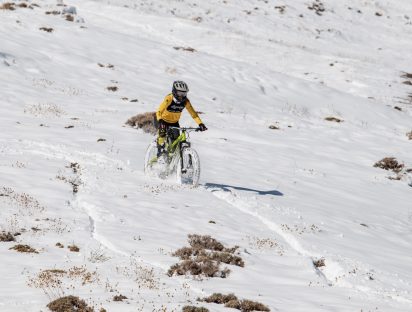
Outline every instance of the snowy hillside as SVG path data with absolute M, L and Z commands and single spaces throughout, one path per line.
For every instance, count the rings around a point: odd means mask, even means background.
M 49 311 L 47 305 L 57 298 L 72 295 L 81 298 L 96 311 L 180 311 L 187 306 L 203 307 L 211 311 L 237 311 L 221 304 L 196 300 L 216 293 L 237 295 L 238 299 L 258 302 L 272 311 L 412 311 L 412 67 L 409 56 L 412 49 L 412 2 L 404 0 L 380 1 L 328 0 L 316 1 L 225 0 L 221 1 L 179 0 L 69 0 L 65 1 L 39 0 L 30 2 L 0 1 L 0 264 L 0 311 Z M 189 98 L 209 130 L 189 137 L 201 160 L 201 179 L 198 188 L 179 185 L 173 180 L 152 179 L 143 174 L 143 161 L 146 148 L 155 137 L 124 123 L 134 115 L 155 111 L 176 79 L 189 83 Z M 170 267 L 182 261 L 173 253 L 195 241 L 196 235 L 208 235 L 220 242 L 233 264 L 222 263 L 214 277 L 171 274 Z M 392 170 L 385 170 L 374 164 L 393 156 Z M 193 127 L 195 123 L 185 111 L 179 124 Z

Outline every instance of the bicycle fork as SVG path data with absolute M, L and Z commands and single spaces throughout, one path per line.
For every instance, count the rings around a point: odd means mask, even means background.
M 180 142 L 179 147 L 180 160 L 181 166 L 181 173 L 184 174 L 187 172 L 186 168 L 184 168 L 183 153 L 183 143 L 185 142 Z

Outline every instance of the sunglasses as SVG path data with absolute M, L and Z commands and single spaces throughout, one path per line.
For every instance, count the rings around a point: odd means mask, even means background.
M 186 97 L 187 93 L 188 92 L 182 91 L 176 91 L 176 95 L 180 97 Z

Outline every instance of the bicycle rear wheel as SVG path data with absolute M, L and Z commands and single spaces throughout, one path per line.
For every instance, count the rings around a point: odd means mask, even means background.
M 189 147 L 185 147 L 182 151 L 182 157 L 183 161 L 178 161 L 177 172 L 177 179 L 178 183 L 183 184 L 197 186 L 199 181 L 200 175 L 200 161 L 199 157 L 197 153 L 194 149 Z

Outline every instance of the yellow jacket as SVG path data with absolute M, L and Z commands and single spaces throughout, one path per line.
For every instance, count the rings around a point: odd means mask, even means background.
M 161 119 L 168 123 L 175 123 L 179 121 L 182 112 L 185 107 L 187 110 L 198 125 L 202 123 L 202 121 L 192 106 L 189 99 L 187 99 L 181 103 L 177 103 L 173 101 L 173 94 L 168 94 L 160 105 L 156 113 L 157 120 Z

